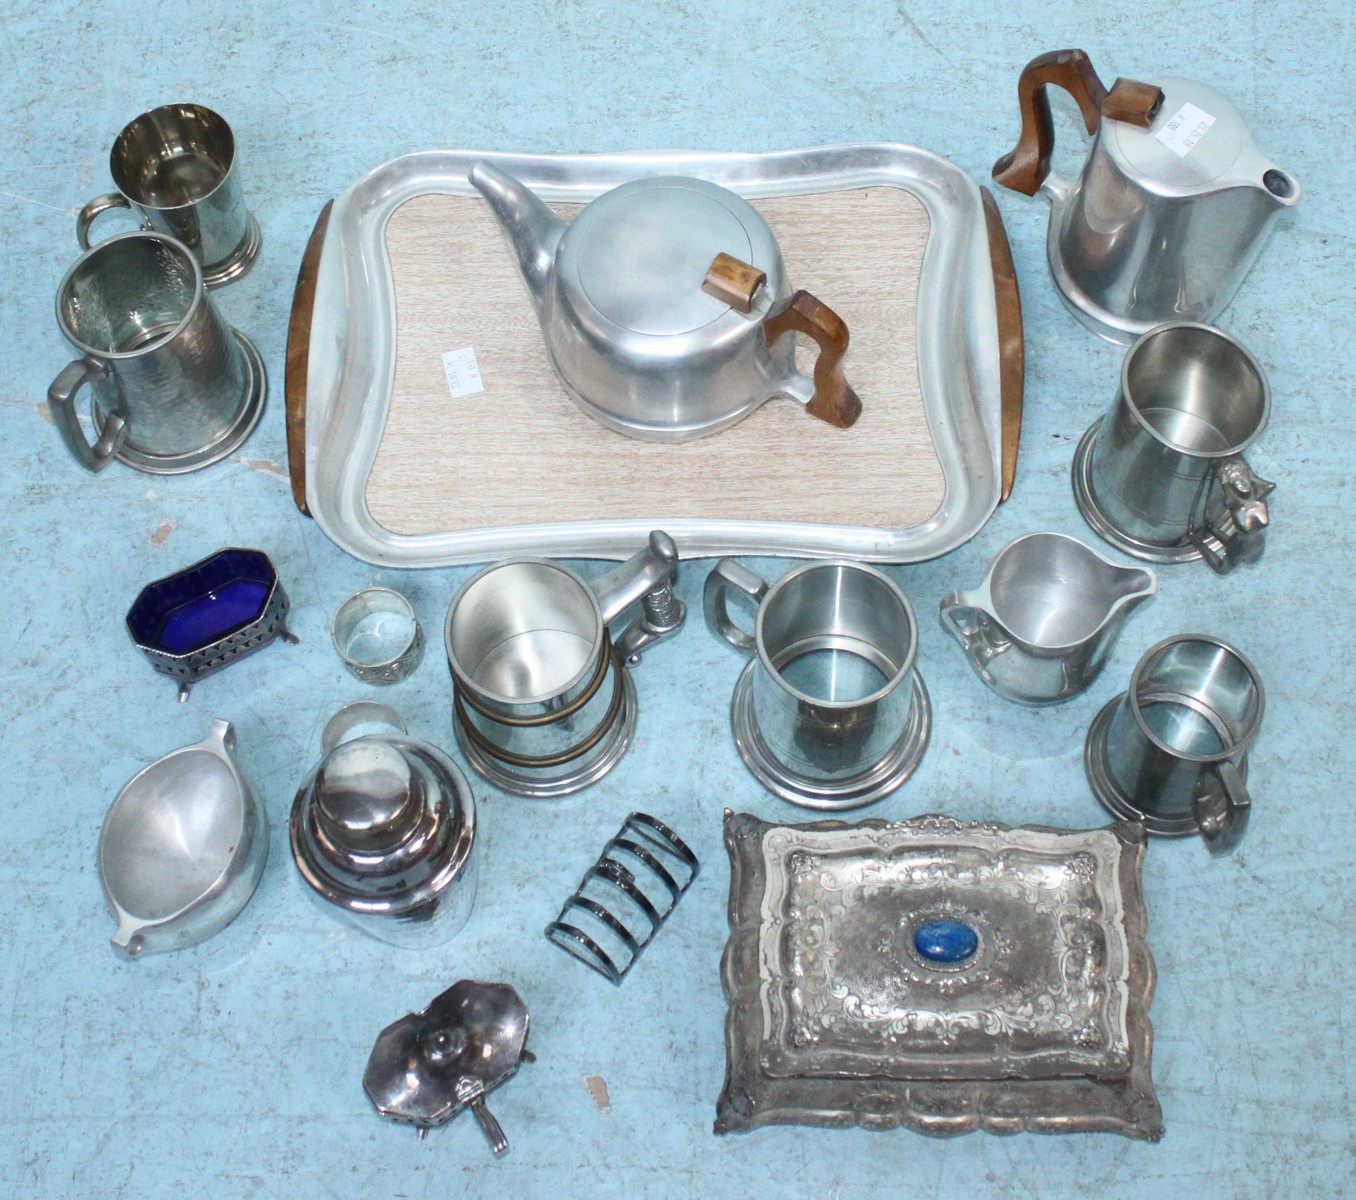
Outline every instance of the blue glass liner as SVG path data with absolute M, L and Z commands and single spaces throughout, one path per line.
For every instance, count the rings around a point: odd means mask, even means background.
M 182 655 L 201 650 L 259 619 L 264 613 L 270 593 L 276 583 L 276 573 L 268 557 L 262 551 L 235 548 L 223 550 L 182 571 L 144 587 L 127 616 L 128 629 L 138 644 L 169 654 Z

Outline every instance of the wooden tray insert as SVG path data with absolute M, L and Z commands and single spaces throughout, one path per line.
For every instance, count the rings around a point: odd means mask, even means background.
M 943 499 L 944 479 L 924 417 L 916 359 L 915 303 L 930 223 L 921 202 L 901 188 L 874 188 L 754 201 L 778 237 L 793 286 L 808 289 L 843 316 L 851 333 L 847 377 L 863 401 L 863 414 L 852 430 L 838 430 L 810 417 L 795 402 L 776 398 L 731 429 L 682 446 L 642 442 L 607 430 L 582 413 L 565 394 L 547 359 L 534 309 L 497 223 L 481 198 L 426 194 L 407 202 L 392 215 L 386 233 L 395 284 L 398 337 L 395 378 L 386 426 L 365 494 L 374 520 L 396 535 L 414 535 L 570 520 L 691 517 L 814 522 L 907 529 L 928 519 Z M 473 347 L 485 390 L 453 399 L 441 355 Z M 812 370 L 814 347 L 799 337 L 799 369 Z M 555 205 L 567 220 L 579 206 Z

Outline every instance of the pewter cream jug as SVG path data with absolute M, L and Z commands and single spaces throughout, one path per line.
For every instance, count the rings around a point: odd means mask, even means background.
M 757 210 L 733 192 L 700 179 L 672 176 L 633 180 L 601 195 L 567 224 L 519 181 L 485 161 L 473 166 L 468 181 L 487 199 L 508 238 L 537 311 L 551 363 L 572 399 L 591 417 L 613 430 L 645 440 L 680 442 L 712 434 L 740 420 L 773 396 L 787 396 L 804 405 L 809 414 L 843 429 L 855 423 L 862 405 L 842 374 L 849 333 L 841 318 L 805 290 L 792 293 L 776 238 Z M 809 335 L 819 346 L 813 381 L 797 373 L 793 332 Z
M 992 173 L 997 183 L 1027 195 L 1045 195 L 1051 207 L 1046 255 L 1059 292 L 1076 317 L 1100 336 L 1125 344 L 1165 321 L 1210 322 L 1224 309 L 1259 253 L 1277 216 L 1302 198 L 1298 182 L 1259 151 L 1241 115 L 1221 93 L 1192 79 L 1166 78 L 1145 83 L 1118 78 L 1110 90 L 1104 87 L 1083 50 L 1063 50 L 1040 55 L 1025 66 L 1018 83 L 1023 128 L 1016 148 L 996 162 Z M 1077 180 L 1064 179 L 1049 170 L 1055 135 L 1045 88 L 1058 85 L 1075 98 L 1093 143 Z
M 1128 616 L 1156 591 L 1156 576 L 1148 569 L 1116 565 L 1074 538 L 1054 532 L 1037 532 L 1020 537 L 998 553 L 979 588 L 945 595 L 940 608 L 941 623 L 957 640 L 978 677 L 1003 699 L 1032 706 L 1059 704 L 1085 691 L 1100 674 Z

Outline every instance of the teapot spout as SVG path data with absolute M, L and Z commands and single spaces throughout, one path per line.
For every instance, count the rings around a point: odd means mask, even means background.
M 545 303 L 558 245 L 567 226 L 534 193 L 513 177 L 487 162 L 482 161 L 473 165 L 467 179 L 488 201 L 515 253 L 520 271 L 540 316 Z

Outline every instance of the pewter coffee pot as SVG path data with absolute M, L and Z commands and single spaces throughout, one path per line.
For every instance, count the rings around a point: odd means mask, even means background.
M 1018 85 L 1023 131 L 1016 147 L 997 161 L 992 172 L 997 183 L 1027 195 L 1043 194 L 1052 205 L 1046 253 L 1058 290 L 1076 317 L 1096 333 L 1124 344 L 1166 321 L 1212 322 L 1226 306 L 1262 248 L 1275 218 L 1302 198 L 1299 183 L 1258 150 L 1241 115 L 1222 94 L 1196 81 L 1171 77 L 1145 83 L 1118 78 L 1108 92 L 1082 50 L 1063 50 L 1040 55 L 1024 67 Z M 1055 135 L 1045 87 L 1058 85 L 1075 98 L 1093 142 L 1079 178 L 1064 179 L 1049 170 Z
M 849 333 L 842 319 L 808 292 L 791 290 L 776 238 L 759 213 L 736 193 L 703 180 L 675 176 L 633 180 L 601 195 L 567 224 L 521 182 L 485 161 L 473 166 L 468 180 L 489 202 L 511 244 L 539 317 L 551 362 L 572 399 L 592 418 L 619 432 L 645 440 L 679 442 L 711 434 L 737 422 L 773 396 L 787 396 L 804 405 L 808 413 L 842 429 L 854 424 L 862 406 L 843 375 Z M 809 335 L 819 346 L 813 381 L 797 373 L 793 332 Z

